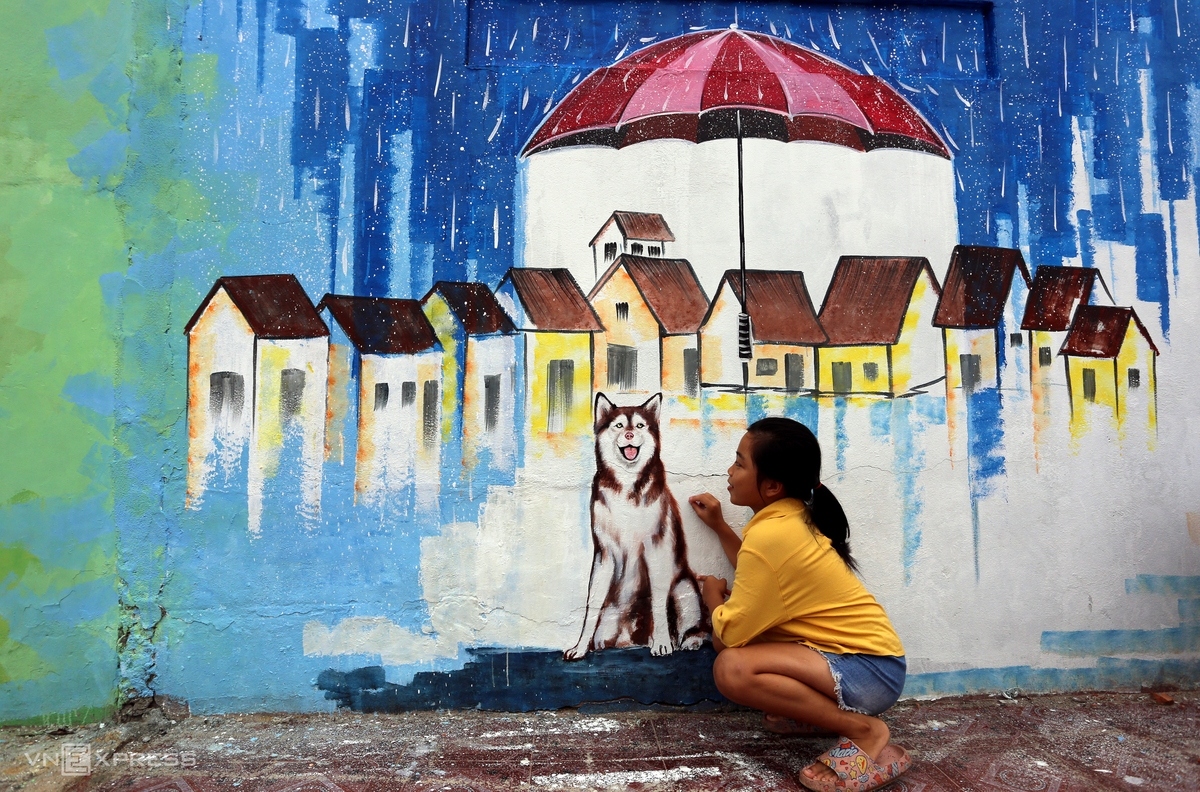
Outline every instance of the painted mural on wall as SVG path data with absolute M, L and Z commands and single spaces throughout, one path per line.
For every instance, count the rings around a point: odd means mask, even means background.
M 733 448 L 750 421 L 781 413 L 812 427 L 826 451 L 823 478 L 848 508 L 856 557 L 910 650 L 910 693 L 1132 684 L 1145 676 L 1195 675 L 1200 564 L 1200 492 L 1187 476 L 1189 388 L 1199 353 L 1200 246 L 1195 201 L 1200 104 L 1189 10 L 1157 5 L 549 2 L 209 1 L 151 4 L 156 18 L 137 21 L 143 55 L 179 54 L 175 82 L 133 77 L 134 108 L 174 102 L 171 153 L 153 148 L 152 114 L 131 116 L 128 146 L 178 182 L 168 189 L 127 165 L 127 204 L 155 208 L 170 193 L 179 221 L 120 278 L 114 332 L 126 361 L 116 399 L 135 449 L 112 464 L 121 530 L 119 593 L 128 619 L 121 691 L 186 698 L 195 711 L 439 706 L 550 707 L 623 697 L 686 704 L 714 696 L 696 575 L 731 573 L 720 548 L 680 500 L 723 487 Z M 132 306 L 158 300 L 165 308 L 142 326 Z M 162 481 L 154 508 L 134 494 L 144 481 Z

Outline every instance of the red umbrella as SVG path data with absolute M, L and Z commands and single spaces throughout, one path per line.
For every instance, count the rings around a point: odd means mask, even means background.
M 822 55 L 775 37 L 735 29 L 703 31 L 679 36 L 639 50 L 610 66 L 597 69 L 565 96 L 542 123 L 522 151 L 522 156 L 558 147 L 592 145 L 620 148 L 643 141 L 670 138 L 700 142 L 723 138 L 738 139 L 739 223 L 743 280 L 745 268 L 744 218 L 742 188 L 742 139 L 746 137 L 827 142 L 865 151 L 881 148 L 906 148 L 950 158 L 950 152 L 937 134 L 913 106 L 880 78 L 858 73 Z M 739 328 L 740 356 L 751 358 L 749 318 L 743 308 Z M 748 364 L 743 363 L 744 379 L 748 379 Z

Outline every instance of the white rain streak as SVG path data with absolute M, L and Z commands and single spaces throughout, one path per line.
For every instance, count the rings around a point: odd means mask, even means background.
M 959 99 L 964 105 L 965 107 L 970 108 L 972 107 L 972 102 L 965 98 L 961 93 L 956 86 L 953 86 L 953 90 Z
M 485 92 L 483 97 L 482 102 L 481 110 L 486 110 L 489 103 L 490 83 L 485 83 Z
M 935 96 L 939 96 L 939 92 L 930 85 L 926 83 L 925 87 L 931 94 Z
M 978 48 L 977 46 L 973 49 L 974 59 L 974 67 L 976 72 L 978 72 L 980 68 L 979 65 L 979 57 Z
M 1006 168 L 1007 162 L 1006 160 L 1002 162 L 1001 188 L 1000 195 L 1001 198 L 1005 197 L 1006 185 Z
M 965 192 L 965 185 L 960 172 L 956 168 L 955 172 L 960 189 Z
M 548 99 L 544 107 L 544 114 L 549 114 L 551 110 L 553 105 L 554 97 L 553 92 Z
M 999 119 L 1002 124 L 1004 121 L 1004 108 L 1003 85 L 1003 81 L 1000 81 L 999 86 Z
M 944 20 L 943 25 L 942 38 L 942 42 L 941 62 L 945 63 L 946 59 L 947 30 L 947 24 Z
M 868 74 L 873 76 L 874 72 L 870 66 L 864 59 L 860 59 L 865 70 Z
M 1174 8 L 1176 24 L 1176 29 L 1177 37 L 1181 37 L 1181 27 L 1179 11 L 1179 5 L 1178 0 L 1174 0 Z
M 293 38 L 289 36 L 286 43 L 285 58 L 283 65 L 285 69 L 289 66 L 290 58 L 292 48 Z
M 920 54 L 921 60 L 923 65 L 928 65 L 926 56 L 923 48 L 920 48 Z
M 629 43 L 628 41 L 618 54 L 613 62 L 620 61 L 627 51 L 629 47 Z
M 1131 33 L 1135 32 L 1135 24 L 1134 15 L 1133 0 L 1130 0 L 1129 5 L 1129 11 L 1130 31 Z
M 405 30 L 403 42 L 403 46 L 408 49 L 409 45 L 409 36 L 411 16 L 411 7 L 410 5 L 406 17 Z
M 240 138 L 241 134 L 241 130 L 240 109 L 235 112 L 235 137 Z
M 442 73 L 443 61 L 444 56 L 439 54 L 439 63 L 435 80 L 435 85 L 433 91 L 433 96 L 436 97 L 440 86 L 440 81 Z
M 456 232 L 456 194 L 452 194 L 452 210 L 450 236 L 450 246 L 451 250 L 455 250 Z
M 1027 37 L 1026 18 L 1024 12 L 1022 14 L 1022 38 L 1024 53 L 1024 60 L 1027 69 L 1030 68 L 1028 38 Z
M 564 51 L 566 51 L 569 47 L 571 39 L 571 31 L 569 28 L 564 45 Z
M 373 207 L 373 211 L 378 211 L 379 186 L 378 179 L 376 179 L 374 183 L 374 192 Z
M 958 72 L 963 72 L 963 67 L 962 62 L 960 56 L 956 54 L 956 62 Z
M 941 126 L 946 137 L 955 150 L 960 150 L 960 148 L 954 139 L 949 132 L 944 123 Z
M 655 41 L 658 37 L 656 34 L 655 36 L 643 37 L 639 38 L 639 42 L 644 44 L 649 43 Z
M 381 159 L 381 127 L 377 127 L 377 159 Z
M 514 48 L 516 40 L 518 36 L 519 31 L 514 31 L 512 38 L 508 47 L 509 52 Z
M 524 110 L 527 106 L 530 96 L 528 87 L 526 87 L 524 91 L 522 100 L 521 105 L 521 109 Z
M 1064 35 L 1063 42 L 1063 58 L 1064 72 L 1063 91 L 1069 91 L 1068 76 L 1068 60 L 1067 39 Z
M 504 117 L 503 112 L 498 118 L 492 131 L 489 135 L 487 140 L 490 144 L 496 136 L 498 132 Z
M 1120 47 L 1120 41 L 1117 39 L 1114 58 L 1114 85 L 1119 86 Z
M 1118 172 L 1118 190 L 1120 201 L 1122 221 L 1127 222 L 1125 199 L 1123 184 L 1122 174 Z
M 1038 146 L 1039 162 L 1041 162 L 1043 157 L 1043 129 L 1040 123 L 1037 127 L 1038 133 Z
M 786 37 L 790 40 L 792 37 L 792 31 L 791 33 L 790 28 L 785 22 L 784 28 Z
M 1168 142 L 1168 149 L 1170 154 L 1173 154 L 1172 123 L 1170 97 L 1170 92 L 1166 91 L 1166 119 Z
M 1094 47 L 1098 48 L 1099 46 L 1098 10 L 1098 2 L 1094 4 Z
M 769 22 L 769 27 L 771 31 L 771 34 L 776 36 L 778 35 L 776 27 L 773 21 Z
M 538 34 L 538 23 L 540 18 L 535 18 L 534 23 L 533 21 L 531 40 L 535 42 Z
M 1148 67 L 1150 64 L 1150 55 L 1148 47 L 1148 42 L 1145 42 L 1144 47 L 1145 45 L 1145 62 Z
M 1054 185 L 1053 189 L 1052 218 L 1053 231 L 1058 231 L 1057 220 L 1057 185 Z
M 487 28 L 487 34 L 485 46 L 485 57 L 490 57 L 491 40 L 492 30 L 491 24 Z
M 869 29 L 867 31 L 867 35 L 870 42 L 880 63 L 885 67 L 888 65 L 883 58 L 875 40 Z
M 922 89 L 914 87 L 902 82 L 898 81 L 898 85 L 902 88 L 915 93 L 921 93 Z
M 577 83 L 583 73 L 579 72 L 571 79 L 571 84 L 573 84 Z
M 428 206 L 429 184 L 429 178 L 427 174 L 424 179 L 424 187 L 423 212 L 427 212 Z
M 320 129 L 320 89 L 318 86 L 315 93 L 315 101 L 314 112 L 315 128 Z
M 832 42 L 836 49 L 840 50 L 841 48 L 840 44 L 837 38 L 835 30 L 832 21 L 831 15 L 827 14 L 828 26 Z
M 346 131 L 349 131 L 351 127 L 351 112 L 349 100 L 348 95 L 345 101 L 344 115 Z
M 495 250 L 499 248 L 500 235 L 499 232 L 499 206 L 497 201 L 494 208 L 493 225 L 493 244 Z
M 450 115 L 452 131 L 453 131 L 455 127 L 456 117 L 456 92 L 452 92 L 452 96 L 451 109 Z
M 213 135 L 213 153 L 212 157 L 214 165 L 218 162 L 219 156 L 219 140 L 218 131 L 214 128 Z
M 615 44 L 619 39 L 619 23 L 614 25 L 614 29 L 613 40 Z

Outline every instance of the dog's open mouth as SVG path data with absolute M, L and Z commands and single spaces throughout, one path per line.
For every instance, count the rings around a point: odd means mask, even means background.
M 619 447 L 619 449 L 622 454 L 628 461 L 632 461 L 636 459 L 640 450 L 640 446 L 628 445 L 627 446 Z

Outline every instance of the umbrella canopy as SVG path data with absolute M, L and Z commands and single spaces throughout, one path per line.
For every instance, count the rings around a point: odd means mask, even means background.
M 595 145 L 619 148 L 647 140 L 674 138 L 698 142 L 720 138 L 757 137 L 786 141 L 807 140 L 828 142 L 865 151 L 880 148 L 912 149 L 950 158 L 948 147 L 914 107 L 879 77 L 860 74 L 818 53 L 769 35 L 732 29 L 701 31 L 680 36 L 640 49 L 611 66 L 597 69 L 564 97 L 537 130 L 523 150 L 522 155 L 564 146 Z

